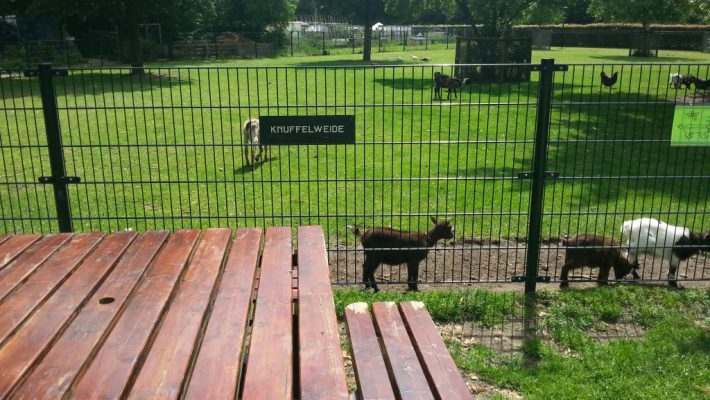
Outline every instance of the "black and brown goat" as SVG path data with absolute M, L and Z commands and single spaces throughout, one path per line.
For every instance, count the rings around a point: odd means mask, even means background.
M 462 78 L 464 79 L 449 76 L 440 72 L 434 72 L 434 81 L 435 85 L 434 92 L 434 99 L 442 99 L 441 91 L 442 87 L 447 89 L 447 99 L 451 99 L 450 98 L 452 91 L 456 99 L 457 90 L 467 84 L 469 78 Z
M 569 271 L 586 266 L 599 269 L 597 280 L 598 285 L 604 285 L 608 283 L 609 271 L 613 268 L 615 277 L 618 281 L 631 272 L 636 280 L 639 278 L 634 265 L 628 261 L 626 257 L 622 254 L 622 250 L 619 246 L 619 242 L 614 239 L 586 233 L 581 233 L 562 241 L 562 244 L 568 248 L 565 251 L 565 262 L 562 268 L 560 278 L 560 288 L 567 288 L 569 285 L 568 277 Z
M 454 235 L 454 229 L 450 222 L 445 220 L 439 221 L 434 217 L 430 217 L 435 226 L 425 233 L 403 231 L 384 227 L 369 228 L 363 232 L 356 226 L 347 226 L 359 238 L 364 248 L 365 259 L 363 263 L 363 282 L 366 289 L 372 288 L 375 293 L 379 291 L 375 281 L 374 274 L 380 264 L 397 265 L 406 263 L 408 271 L 408 290 L 417 291 L 419 263 L 426 258 L 430 247 L 434 246 L 440 239 L 451 239 Z

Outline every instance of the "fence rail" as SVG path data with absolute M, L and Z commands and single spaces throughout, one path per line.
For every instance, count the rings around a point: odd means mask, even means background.
M 326 230 L 334 282 L 344 284 L 360 283 L 363 252 L 345 225 L 388 226 L 420 232 L 430 228 L 429 215 L 448 218 L 456 228 L 455 239 L 435 245 L 419 271 L 424 283 L 527 282 L 530 292 L 538 280 L 557 279 L 565 258 L 559 239 L 582 231 L 622 239 L 619 229 L 624 220 L 649 216 L 699 232 L 710 230 L 710 180 L 708 174 L 709 147 L 672 147 L 670 137 L 675 105 L 703 106 L 706 94 L 690 89 L 676 89 L 667 83 L 670 72 L 708 78 L 710 65 L 561 65 L 532 65 L 530 79 L 513 83 L 478 82 L 467 85 L 449 99 L 434 98 L 434 71 L 449 74 L 462 67 L 475 71 L 476 65 L 420 65 L 320 67 L 255 67 L 149 68 L 140 76 L 125 68 L 57 69 L 45 66 L 25 74 L 0 77 L 0 233 L 189 228 L 321 224 Z M 242 155 L 241 125 L 250 117 L 273 115 L 344 115 L 356 117 L 356 144 L 349 145 L 272 146 L 271 159 L 246 167 Z M 681 264 L 680 280 L 710 280 L 710 263 L 703 253 Z M 642 280 L 664 281 L 669 267 L 659 258 L 641 258 Z M 383 266 L 377 279 L 392 282 L 406 281 L 405 267 Z M 619 72 L 619 79 L 612 88 L 600 85 L 600 71 Z M 587 269 L 575 273 L 574 280 L 593 281 L 597 272 Z

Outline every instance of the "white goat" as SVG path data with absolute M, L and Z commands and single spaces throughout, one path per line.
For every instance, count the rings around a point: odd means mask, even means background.
M 677 287 L 676 273 L 680 263 L 701 251 L 710 251 L 710 232 L 699 235 L 692 232 L 687 228 L 668 224 L 651 218 L 642 218 L 623 222 L 621 232 L 627 239 L 625 246 L 628 250 L 628 261 L 638 267 L 638 254 L 643 253 L 654 256 L 661 257 L 670 263 L 668 278 L 669 285 Z
M 669 85 L 673 86 L 676 89 L 680 89 L 684 84 L 689 90 L 691 84 L 690 77 L 688 76 L 683 75 L 679 73 L 670 73 Z
M 243 143 L 248 145 L 244 147 L 244 156 L 246 165 L 254 164 L 259 161 L 262 155 L 264 156 L 264 161 L 268 160 L 268 146 L 260 146 L 260 140 L 259 119 L 251 118 L 245 122 L 242 128 L 242 133 Z

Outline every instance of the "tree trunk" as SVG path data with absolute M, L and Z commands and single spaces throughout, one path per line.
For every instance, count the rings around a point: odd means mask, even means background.
M 133 75 L 143 75 L 144 71 L 143 67 L 144 63 L 140 39 L 139 25 L 137 16 L 139 15 L 140 7 L 135 1 L 127 1 L 125 5 L 125 22 L 124 26 L 129 39 L 129 62 L 133 69 L 131 73 Z
M 363 57 L 363 61 L 371 61 L 372 37 L 372 25 L 370 9 L 370 0 L 365 0 L 364 3 L 365 7 L 364 24 L 364 30 Z
M 651 57 L 652 37 L 650 27 L 650 23 L 644 22 L 642 25 L 642 30 L 641 37 L 639 41 L 639 47 L 638 51 L 637 56 L 646 57 Z
M 372 37 L 372 26 L 368 20 L 365 25 L 364 39 L 363 50 L 363 61 L 371 61 Z

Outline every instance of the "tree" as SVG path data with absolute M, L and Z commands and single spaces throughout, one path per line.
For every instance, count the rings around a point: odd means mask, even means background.
M 363 61 L 371 61 L 372 36 L 372 25 L 378 22 L 387 22 L 385 11 L 385 0 L 354 0 L 350 1 L 334 0 L 317 0 L 319 10 L 321 15 L 337 15 L 351 20 L 355 24 L 364 25 Z
M 651 43 L 650 27 L 652 23 L 669 22 L 683 22 L 692 16 L 691 9 L 692 0 L 627 0 L 623 1 L 613 0 L 590 0 L 589 11 L 596 18 L 601 21 L 640 23 L 642 26 L 642 33 L 643 37 L 639 51 L 636 55 L 646 56 L 650 55 Z
M 256 38 L 267 32 L 283 32 L 288 22 L 292 20 L 297 4 L 297 0 L 217 0 L 216 5 L 216 18 L 215 31 L 227 31 L 242 32 Z
M 204 22 L 204 17 L 211 6 L 211 0 L 153 0 L 149 1 L 137 0 L 19 0 L 13 2 L 13 12 L 18 15 L 30 16 L 51 15 L 65 29 L 72 34 L 80 36 L 93 28 L 104 29 L 116 28 L 121 38 L 127 40 L 129 44 L 128 60 L 135 68 L 134 73 L 142 74 L 143 56 L 141 49 L 140 24 L 145 23 L 160 23 L 163 31 L 172 32 L 188 31 L 196 28 L 199 24 Z
M 465 23 L 470 25 L 473 32 L 476 36 L 491 37 L 509 37 L 512 31 L 512 26 L 517 23 L 528 22 L 534 18 L 542 18 L 546 21 L 561 20 L 561 7 L 569 0 L 387 0 L 387 10 L 400 16 L 405 15 L 411 20 L 416 21 L 425 13 L 434 9 L 445 10 L 452 19 L 461 20 Z

